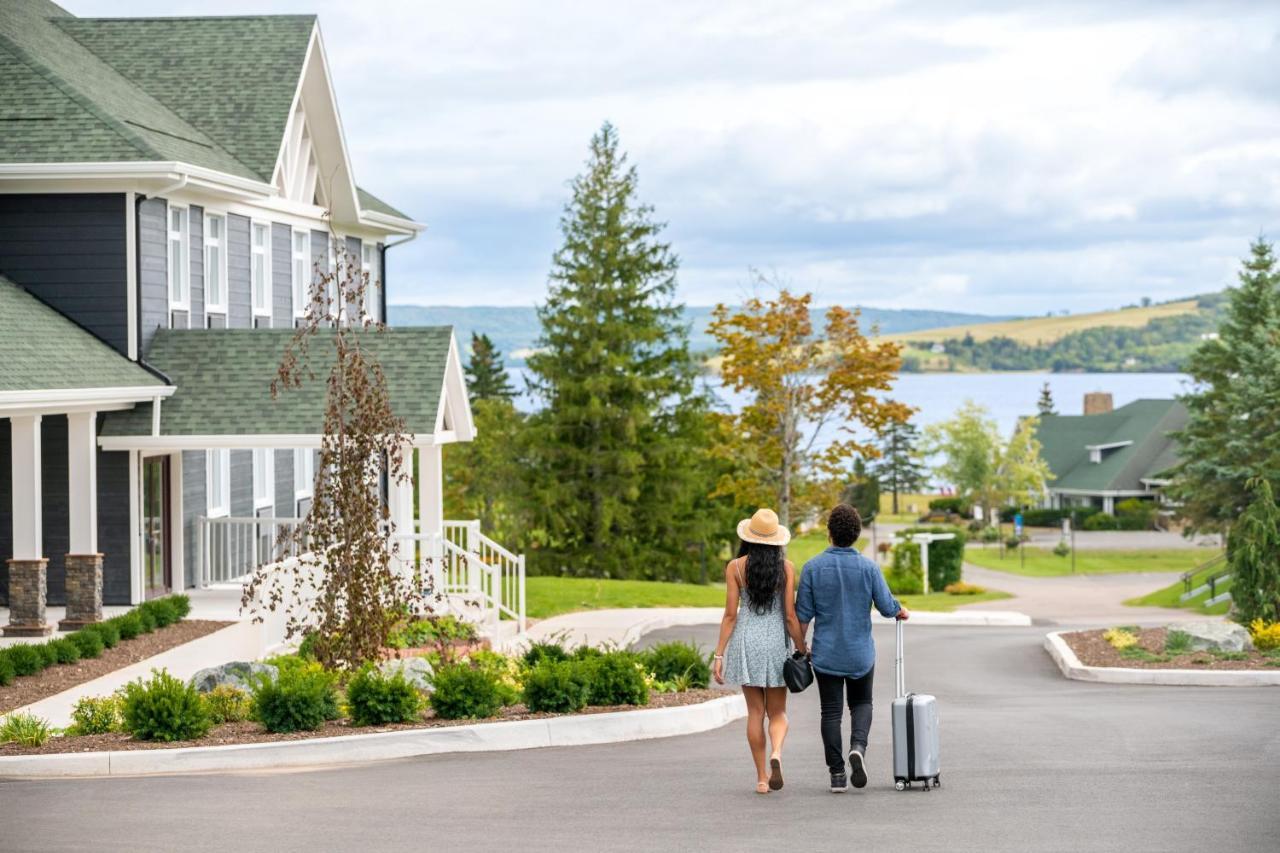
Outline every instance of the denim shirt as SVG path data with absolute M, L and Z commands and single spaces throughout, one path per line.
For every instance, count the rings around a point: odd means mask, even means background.
M 805 563 L 797 595 L 796 614 L 801 623 L 815 621 L 811 647 L 813 668 L 822 673 L 857 678 L 869 672 L 875 663 L 875 648 L 872 636 L 870 610 L 872 603 L 884 617 L 894 617 L 901 607 L 891 593 L 878 565 L 853 548 L 832 546 Z

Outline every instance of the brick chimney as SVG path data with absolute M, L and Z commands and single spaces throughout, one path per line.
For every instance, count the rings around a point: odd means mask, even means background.
M 1083 410 L 1084 415 L 1106 414 L 1112 411 L 1114 407 L 1112 394 L 1108 392 L 1089 392 L 1084 395 Z

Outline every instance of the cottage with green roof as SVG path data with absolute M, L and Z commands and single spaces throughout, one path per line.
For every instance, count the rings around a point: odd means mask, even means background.
M 274 537 L 308 511 L 323 420 L 323 382 L 272 399 L 269 386 L 293 329 L 315 297 L 325 303 L 324 283 L 342 266 L 374 282 L 365 305 L 334 305 L 331 322 L 386 318 L 386 252 L 418 235 L 424 227 L 355 183 L 317 18 L 308 15 L 146 18 L 77 18 L 48 0 L 5 0 L 0 26 L 0 353 L 0 607 L 9 607 L 6 635 L 47 634 L 46 603 L 67 606 L 66 628 L 98 619 L 103 606 L 234 579 L 274 556 Z M 400 328 L 367 334 L 388 378 L 393 405 L 406 423 L 419 459 L 414 483 L 382 486 L 398 534 L 422 539 L 409 551 L 463 567 L 458 583 L 473 595 L 499 560 L 522 567 L 522 561 L 484 538 L 472 523 L 443 521 L 441 446 L 474 436 L 459 352 L 451 328 Z M 324 337 L 311 350 L 323 358 Z
M 1049 415 L 1040 417 L 1036 435 L 1042 446 L 1041 454 L 1055 475 L 1048 485 L 1048 501 L 1053 507 L 1094 506 L 1113 515 L 1116 502 L 1132 498 L 1158 500 L 1160 488 L 1166 484 L 1168 473 L 1178 462 L 1178 446 L 1171 434 L 1185 426 L 1188 412 L 1179 401 L 1166 399 L 1141 399 L 1113 409 L 1108 394 L 1093 394 L 1086 400 L 1085 415 Z

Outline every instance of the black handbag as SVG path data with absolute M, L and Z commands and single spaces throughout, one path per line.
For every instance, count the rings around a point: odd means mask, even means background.
M 814 672 L 808 655 L 795 651 L 784 661 L 783 674 L 788 689 L 793 693 L 798 693 L 803 691 L 811 685 L 814 679 Z

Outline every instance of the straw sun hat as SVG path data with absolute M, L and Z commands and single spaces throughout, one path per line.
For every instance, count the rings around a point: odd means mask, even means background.
M 737 527 L 737 534 L 742 541 L 759 544 L 785 546 L 790 540 L 791 536 L 790 531 L 779 523 L 778 517 L 772 509 L 762 508 L 756 511 L 751 518 L 740 521 Z

